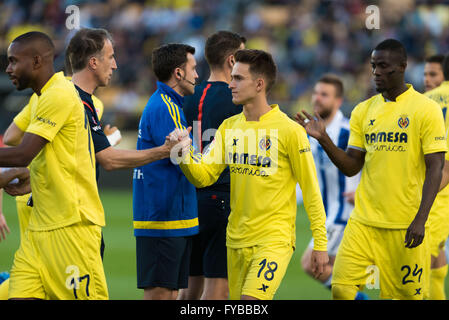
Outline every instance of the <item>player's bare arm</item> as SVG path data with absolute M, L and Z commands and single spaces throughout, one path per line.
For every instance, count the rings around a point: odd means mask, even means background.
M 97 153 L 96 154 L 96 158 L 103 168 L 108 171 L 126 168 L 133 168 L 145 165 L 155 161 L 167 158 L 170 156 L 170 151 L 180 142 L 176 140 L 172 140 L 167 136 L 163 145 L 154 148 L 143 150 L 131 150 L 117 149 L 111 146 Z
M 12 122 L 7 129 L 4 134 L 3 139 L 4 144 L 10 146 L 17 146 L 21 143 L 24 133 L 14 122 Z
M 26 132 L 23 137 L 22 141 L 19 146 L 14 147 L 4 148 L 0 148 L 0 167 L 24 167 L 28 166 L 31 162 L 44 147 L 48 141 L 38 135 L 31 133 Z
M 26 176 L 18 177 L 18 182 L 16 183 L 11 183 L 5 186 L 4 188 L 5 192 L 14 197 L 28 194 L 31 192 L 30 175 Z
M 28 178 L 29 178 L 29 170 L 26 168 L 11 168 L 9 169 L 5 169 L 0 172 L 0 188 L 1 188 L 5 187 L 8 183 L 15 179 L 24 180 Z
M 302 113 L 296 113 L 295 120 L 306 129 L 307 134 L 317 139 L 320 144 L 328 155 L 331 160 L 345 175 L 350 177 L 356 175 L 362 168 L 364 164 L 365 152 L 350 147 L 345 151 L 339 148 L 335 145 L 327 134 L 325 125 L 318 113 L 315 113 L 315 118 L 303 110 Z
M 3 201 L 3 191 L 4 190 L 0 189 L 0 241 L 5 240 L 6 238 L 7 233 L 10 233 L 10 230 L 7 224 L 7 222 L 4 216 L 2 211 Z
M 423 241 L 425 234 L 425 224 L 436 195 L 438 192 L 441 181 L 442 171 L 444 164 L 444 152 L 434 153 L 425 155 L 426 172 L 422 192 L 422 197 L 419 209 L 414 219 L 407 230 L 405 241 L 405 247 L 410 248 L 414 248 L 420 245 Z
M 440 191 L 446 187 L 448 185 L 449 181 L 449 161 L 445 160 L 444 163 L 444 165 L 442 173 L 442 177 L 439 190 Z

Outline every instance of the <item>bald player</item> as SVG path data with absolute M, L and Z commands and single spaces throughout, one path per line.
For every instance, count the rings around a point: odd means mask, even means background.
M 7 50 L 8 64 L 6 71 L 17 90 L 31 88 L 35 94 L 29 100 L 29 124 L 26 129 L 21 142 L 18 146 L 7 148 L 0 148 L 0 167 L 29 167 L 34 206 L 30 219 L 26 237 L 21 242 L 19 249 L 16 253 L 11 271 L 9 299 L 108 299 L 108 294 L 102 261 L 100 255 L 101 227 L 105 225 L 103 208 L 98 194 L 95 178 L 95 156 L 89 128 L 82 103 L 73 84 L 65 78 L 62 72 L 55 73 L 53 65 L 54 55 L 54 46 L 51 40 L 46 34 L 39 32 L 29 32 L 14 39 Z

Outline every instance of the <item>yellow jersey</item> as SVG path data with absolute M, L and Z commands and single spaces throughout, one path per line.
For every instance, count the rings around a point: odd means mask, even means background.
M 92 99 L 94 104 L 94 106 L 96 110 L 98 118 L 99 119 L 101 120 L 104 110 L 104 105 L 102 101 L 94 95 L 92 95 Z
M 441 107 L 445 121 L 446 127 L 447 128 L 449 127 L 448 122 L 448 117 L 446 116 L 447 110 L 449 106 L 449 81 L 443 81 L 439 86 L 429 91 L 424 93 L 424 95 L 437 102 Z
M 35 231 L 50 230 L 67 226 L 81 221 L 83 218 L 100 226 L 105 226 L 104 211 L 98 193 L 95 177 L 95 155 L 88 122 L 83 105 L 73 83 L 64 78 L 63 72 L 58 72 L 51 77 L 41 90 L 41 96 L 33 94 L 27 106 L 15 117 L 14 122 L 22 131 L 38 135 L 49 141 L 30 164 L 30 177 L 34 204 L 29 223 L 29 229 Z
M 411 85 L 407 85 L 408 89 L 393 101 L 387 101 L 380 93 L 358 104 L 351 113 L 350 124 L 350 135 L 348 146 L 365 151 L 365 161 L 362 169 L 361 180 L 356 192 L 354 209 L 351 216 L 355 220 L 374 227 L 398 229 L 408 228 L 417 213 L 422 197 L 422 189 L 426 171 L 424 157 L 427 154 L 447 151 L 446 139 L 443 116 L 439 105 L 430 99 L 414 90 Z
M 327 251 L 327 244 L 325 222 L 326 217 L 318 183 L 314 161 L 305 130 L 281 111 L 277 105 L 272 105 L 270 111 L 260 117 L 259 121 L 247 121 L 243 112 L 225 120 L 219 128 L 211 145 L 200 158 L 190 155 L 184 158 L 180 166 L 189 181 L 199 188 L 214 184 L 227 165 L 230 170 L 231 198 L 231 209 L 227 229 L 227 246 L 231 248 L 240 248 L 275 242 L 284 242 L 295 246 L 296 200 L 295 184 L 299 181 L 304 197 L 304 203 L 311 225 L 315 250 Z
M 447 225 L 446 221 L 448 221 L 449 209 L 449 186 L 446 186 L 438 193 L 436 197 L 429 216 L 429 224 L 435 223 Z M 439 104 L 441 108 L 445 119 L 446 138 L 447 140 L 447 132 L 449 128 L 448 118 L 446 113 L 449 105 L 449 81 L 444 81 L 441 85 L 436 88 L 425 93 L 424 94 L 431 99 L 435 101 Z M 446 161 L 449 161 L 449 152 L 447 152 L 445 158 Z M 447 236 L 446 232 L 440 236 L 443 238 Z

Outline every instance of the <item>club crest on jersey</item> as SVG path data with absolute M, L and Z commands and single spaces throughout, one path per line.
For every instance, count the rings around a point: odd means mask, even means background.
M 398 124 L 401 129 L 403 129 L 407 128 L 410 122 L 408 117 L 406 116 L 408 115 L 401 115 L 398 121 Z
M 259 145 L 260 149 L 266 151 L 270 149 L 271 145 L 271 141 L 269 136 L 265 136 L 260 140 Z

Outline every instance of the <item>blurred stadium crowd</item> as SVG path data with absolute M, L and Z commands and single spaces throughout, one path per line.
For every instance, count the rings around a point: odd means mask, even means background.
M 348 115 L 356 104 L 374 93 L 372 84 L 369 56 L 374 46 L 387 37 L 396 38 L 405 44 L 409 57 L 406 78 L 419 91 L 423 90 L 422 76 L 425 57 L 433 54 L 449 52 L 449 5 L 447 1 L 396 0 L 367 1 L 359 0 L 329 0 L 325 1 L 309 0 L 223 0 L 219 1 L 197 0 L 35 0 L 2 0 L 0 4 L 0 65 L 3 72 L 6 66 L 6 51 L 10 41 L 23 32 L 38 30 L 48 33 L 55 42 L 59 54 L 55 62 L 57 72 L 64 67 L 64 50 L 74 30 L 66 29 L 67 5 L 77 5 L 80 10 L 80 23 L 82 27 L 102 27 L 110 31 L 114 38 L 118 68 L 109 87 L 98 90 L 98 95 L 103 101 L 106 107 L 104 120 L 115 124 L 122 130 L 137 130 L 140 115 L 149 97 L 155 89 L 156 81 L 151 71 L 150 58 L 153 49 L 163 43 L 176 42 L 186 43 L 196 47 L 197 70 L 201 80 L 208 77 L 208 67 L 202 55 L 206 37 L 217 30 L 225 29 L 240 33 L 248 39 L 247 47 L 266 50 L 272 53 L 279 69 L 277 83 L 270 95 L 270 101 L 278 103 L 285 112 L 292 114 L 301 108 L 309 108 L 311 89 L 316 80 L 325 72 L 334 72 L 343 78 L 346 90 L 343 112 Z M 4 131 L 14 115 L 24 106 L 31 92 L 16 92 L 5 73 L 0 72 L 0 132 Z M 380 10 L 380 29 L 368 30 L 365 23 L 367 17 L 366 6 L 376 4 Z

